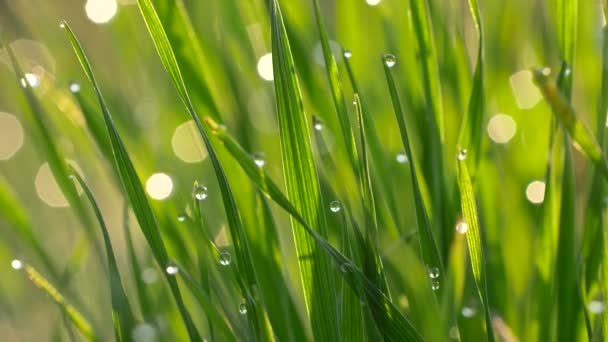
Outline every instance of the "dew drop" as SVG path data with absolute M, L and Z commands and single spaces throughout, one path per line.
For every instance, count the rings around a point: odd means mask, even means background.
M 390 68 L 394 67 L 396 63 L 396 57 L 392 54 L 385 54 L 383 57 L 384 63 Z
M 348 59 L 352 57 L 352 52 L 349 50 L 345 50 L 343 53 L 344 58 L 347 58 Z
M 198 186 L 196 186 L 193 192 L 193 194 L 194 198 L 200 201 L 206 199 L 208 196 L 208 192 L 207 187 L 200 185 Z
M 600 314 L 604 312 L 605 308 L 605 304 L 603 302 L 596 300 L 592 300 L 594 301 L 589 302 L 587 306 L 588 309 L 591 313 L 596 314 Z
M 465 149 L 463 149 L 458 152 L 458 157 L 457 155 L 458 160 L 462 161 L 466 159 L 467 155 L 467 150 Z
M 67 26 L 65 24 L 62 20 L 59 25 L 59 27 L 63 29 L 64 28 Z
M 460 221 L 456 224 L 455 229 L 457 233 L 463 234 L 467 233 L 469 227 L 467 223 L 464 221 Z
M 340 266 L 340 270 L 342 273 L 346 273 L 350 271 L 352 267 L 353 266 L 349 263 L 344 263 Z
M 460 340 L 460 334 L 457 326 L 454 326 L 449 329 L 449 337 L 452 339 L 456 340 Z
M 332 201 L 330 204 L 330 210 L 334 213 L 336 213 L 340 211 L 341 209 L 341 204 L 340 202 L 336 200 L 337 201 Z
M 80 92 L 81 88 L 80 84 L 75 82 L 71 82 L 73 83 L 70 83 L 69 88 L 70 92 L 75 94 Z
M 439 290 L 440 286 L 440 285 L 439 281 L 435 279 L 436 280 L 432 280 L 431 285 L 432 290 L 435 291 Z
M 245 315 L 247 312 L 247 305 L 245 303 L 241 303 L 239 306 L 239 313 L 243 315 Z
M 179 268 L 178 267 L 173 265 L 170 265 L 166 267 L 166 270 L 165 270 L 168 275 L 175 275 L 179 272 Z
M 16 270 L 19 270 L 23 268 L 23 262 L 21 260 L 17 259 L 13 259 L 11 262 L 11 267 Z
M 219 264 L 223 266 L 229 266 L 231 263 L 231 254 L 228 252 L 221 252 L 219 255 Z
M 313 126 L 314 130 L 319 131 L 323 130 L 323 123 L 318 117 L 314 116 L 313 117 Z
M 177 218 L 179 222 L 183 222 L 186 221 L 186 214 L 182 213 L 180 213 Z
M 252 156 L 255 163 L 260 168 L 264 166 L 266 162 L 265 155 L 263 152 L 257 152 L 252 155 Z
M 439 269 L 437 267 L 433 267 L 428 269 L 428 274 L 431 279 L 435 279 L 439 278 L 440 272 L 439 274 Z
M 404 152 L 403 152 L 396 154 L 396 161 L 401 164 L 407 163 L 409 160 L 407 156 Z
M 461 313 L 463 317 L 469 318 L 473 317 L 476 313 L 476 309 L 472 307 L 465 306 L 461 309 Z

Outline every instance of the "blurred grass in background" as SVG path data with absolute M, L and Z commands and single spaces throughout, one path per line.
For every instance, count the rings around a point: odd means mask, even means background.
M 192 233 L 192 188 L 195 181 L 207 188 L 207 198 L 200 202 L 206 230 L 220 252 L 235 255 L 217 183 L 206 149 L 161 64 L 135 0 L 47 1 L 0 2 L 0 27 L 17 56 L 29 82 L 46 111 L 52 138 L 61 152 L 84 177 L 96 197 L 108 227 L 126 291 L 132 306 L 141 301 L 136 283 L 142 280 L 149 294 L 148 313 L 136 334 L 141 342 L 152 335 L 161 340 L 185 339 L 187 335 L 158 268 L 139 229 L 131 229 L 141 273 L 135 275 L 123 228 L 125 200 L 119 180 L 102 143 L 107 131 L 88 129 L 83 110 L 88 107 L 103 126 L 95 96 L 59 23 L 62 18 L 70 24 L 86 51 L 116 125 L 147 192 L 171 258 L 195 274 L 200 245 Z M 523 341 L 535 339 L 539 320 L 530 307 L 535 301 L 535 248 L 541 222 L 552 113 L 533 83 L 531 67 L 550 67 L 556 75 L 560 67 L 559 23 L 552 11 L 555 1 L 514 0 L 510 1 L 479 1 L 484 34 L 485 78 L 482 148 L 478 153 L 480 164 L 473 173 L 486 260 L 490 306 L 503 334 L 509 331 Z M 406 155 L 392 108 L 381 58 L 387 52 L 397 57 L 392 71 L 408 124 L 415 157 L 428 184 L 434 150 L 428 135 L 427 104 L 420 58 L 430 51 L 419 51 L 409 0 L 322 0 L 320 10 L 341 75 L 351 123 L 357 122 L 351 101 L 353 93 L 344 64 L 343 48 L 352 54 L 349 60 L 368 114 L 380 142 L 381 154 L 373 156 L 372 179 L 378 215 L 379 251 L 384 265 L 393 302 L 424 335 L 447 338 L 452 322 L 438 324 L 439 332 L 432 332 L 432 309 L 422 316 L 426 302 L 415 296 L 419 271 L 423 264 L 418 257 L 416 212 L 408 163 L 413 156 Z M 69 282 L 54 285 L 87 316 L 102 340 L 113 336 L 110 298 L 105 260 L 98 257 L 80 222 L 55 182 L 40 140 L 27 116 L 19 82 L 15 78 L 6 49 L 0 55 L 0 180 L 23 206 L 25 218 L 51 259 L 40 260 L 33 245 L 17 233 L 13 223 L 0 215 L 0 330 L 6 340 L 67 340 L 61 312 L 19 272 L 10 268 L 13 260 L 28 262 L 52 279 L 48 266 L 74 270 Z M 234 137 L 277 184 L 284 184 L 273 83 L 269 7 L 266 1 L 183 1 L 196 36 L 182 31 L 180 12 L 172 1 L 154 1 L 175 51 L 197 114 L 223 123 Z M 358 186 L 336 116 L 311 0 L 280 1 L 312 137 L 329 229 L 328 241 L 340 246 L 345 219 L 330 209 L 330 202 L 339 201 L 362 224 L 363 209 L 356 202 Z M 467 112 L 477 54 L 477 36 L 467 1 L 428 1 L 441 88 L 444 121 L 443 168 L 448 177 L 446 201 L 456 203 L 457 142 L 463 113 Z M 216 138 L 215 144 L 237 202 L 258 270 L 274 259 L 283 271 L 301 326 L 293 328 L 312 339 L 288 215 L 274 204 L 270 205 L 279 244 L 264 240 L 272 231 L 259 217 L 266 202 Z M 578 1 L 578 21 L 573 69 L 572 103 L 582 121 L 595 133 L 601 80 L 603 9 L 600 0 Z M 243 299 L 229 269 L 215 261 L 212 273 L 213 304 L 240 326 L 230 326 L 240 336 L 247 336 L 246 321 L 239 312 Z M 472 273 L 467 269 L 462 298 L 454 299 L 462 341 L 478 341 L 483 335 L 483 308 L 476 294 Z M 575 214 L 576 249 L 580 247 L 593 165 L 574 148 Z M 433 226 L 447 269 L 466 262 L 461 238 L 442 234 L 443 226 Z M 204 311 L 184 287 L 186 302 L 200 331 L 207 335 Z M 604 307 L 595 279 L 584 298 Z M 460 216 L 455 208 L 452 216 L 443 216 L 444 226 L 456 227 Z M 586 335 L 583 321 L 573 326 L 579 339 Z M 132 216 L 128 220 L 134 228 L 137 224 Z

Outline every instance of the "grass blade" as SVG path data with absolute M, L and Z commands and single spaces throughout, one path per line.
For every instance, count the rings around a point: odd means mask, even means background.
M 340 274 L 357 295 L 359 299 L 367 302 L 377 325 L 387 341 L 420 341 L 424 339 L 416 329 L 399 311 L 391 302 L 389 298 L 379 289 L 347 258 L 338 251 L 323 237 L 315 230 L 311 228 L 303 216 L 281 191 L 277 185 L 269 178 L 265 171 L 261 173 L 259 168 L 244 149 L 220 126 L 210 118 L 205 118 L 206 123 L 210 126 L 227 149 L 256 186 L 295 219 L 300 224 L 295 226 L 310 236 L 321 250 L 326 253 L 341 270 Z
M 104 119 L 110 139 L 114 156 L 114 161 L 124 189 L 142 230 L 159 266 L 163 269 L 169 265 L 169 260 L 166 248 L 162 239 L 156 219 L 154 215 L 134 166 L 117 131 L 89 63 L 77 39 L 65 21 L 62 24 L 83 69 L 87 77 L 93 86 L 99 100 Z M 167 273 L 163 272 L 168 282 L 191 340 L 200 341 L 200 336 L 184 304 L 176 279 Z
M 253 295 L 255 285 L 258 283 L 252 261 L 252 255 L 235 199 L 223 168 L 198 116 L 191 101 L 172 47 L 157 13 L 150 0 L 137 0 L 140 10 L 163 65 L 168 73 L 178 93 L 188 112 L 195 123 L 203 141 L 217 177 L 224 206 L 228 220 L 228 224 L 234 244 L 236 256 L 235 266 L 244 279 L 244 286 L 241 290 L 247 302 L 247 316 L 250 322 L 250 327 L 257 338 L 263 339 L 270 339 L 271 333 L 268 329 L 263 313 L 258 307 L 262 303 L 257 303 Z
M 43 276 L 33 267 L 28 264 L 23 264 L 23 270 L 30 281 L 38 288 L 47 294 L 59 307 L 83 336 L 90 341 L 97 341 L 99 340 L 88 321 L 84 317 L 75 307 L 68 303 L 62 294 Z
M 458 156 L 458 182 L 460 190 L 461 201 L 461 205 L 464 221 L 468 225 L 467 236 L 467 242 L 469 249 L 470 259 L 476 286 L 479 297 L 484 309 L 485 314 L 486 332 L 488 341 L 494 341 L 494 332 L 492 326 L 492 319 L 490 312 L 488 299 L 487 280 L 484 257 L 484 251 L 481 236 L 474 192 L 470 177 L 466 163 L 466 151 L 461 151 Z
M 415 165 L 416 161 L 409 140 L 406 124 L 405 117 L 403 113 L 391 71 L 389 65 L 383 61 L 386 76 L 390 94 L 401 135 L 402 142 L 409 160 L 410 169 L 416 209 L 416 214 L 418 225 L 420 248 L 422 259 L 426 266 L 430 269 L 438 268 L 440 275 L 445 275 L 445 269 L 443 265 L 443 260 L 440 255 L 432 230 L 430 221 L 426 209 L 421 192 Z M 430 282 L 436 280 L 432 279 Z
M 345 145 L 355 174 L 359 174 L 361 172 L 357 163 L 358 159 L 356 144 L 346 105 L 337 65 L 336 61 L 331 49 L 326 29 L 322 19 L 318 0 L 313 0 L 316 21 L 322 48 L 327 76 L 329 80 L 332 97 L 339 121 Z
M 301 212 L 306 222 L 311 222 L 321 236 L 325 237 L 327 233 L 323 217 L 323 209 L 318 178 L 314 164 L 306 119 L 292 55 L 283 18 L 277 0 L 271 0 L 271 28 L 274 74 L 282 157 L 287 190 L 287 194 L 297 210 Z M 309 235 L 297 227 L 299 223 L 292 217 L 292 224 L 307 308 L 311 321 L 315 339 L 331 341 L 338 340 L 338 333 L 337 309 L 335 304 L 336 286 L 330 262 L 326 255 L 321 254 Z
M 74 168 L 71 168 L 71 173 L 82 187 L 93 209 L 102 233 L 107 256 L 107 260 L 109 272 L 110 287 L 112 308 L 112 314 L 115 332 L 115 337 L 117 341 L 124 341 L 129 340 L 132 329 L 135 323 L 135 319 L 123 286 L 111 241 L 103 217 L 96 201 L 90 189 L 81 176 Z

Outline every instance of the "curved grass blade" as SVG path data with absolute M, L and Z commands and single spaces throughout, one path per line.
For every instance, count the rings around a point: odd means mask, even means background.
M 357 176 L 361 172 L 358 163 L 358 154 L 354 135 L 346 105 L 342 87 L 340 83 L 340 78 L 336 61 L 331 50 L 327 33 L 322 18 L 318 0 L 313 0 L 316 21 L 322 48 L 327 76 L 329 80 L 332 97 L 339 121 L 344 141 L 354 171 Z
M 217 135 L 229 152 L 253 182 L 264 194 L 270 198 L 294 218 L 300 224 L 294 227 L 302 228 L 314 241 L 331 259 L 340 269 L 345 271 L 340 273 L 347 283 L 361 300 L 367 301 L 375 321 L 387 341 L 423 341 L 422 336 L 391 302 L 389 298 L 379 289 L 347 258 L 338 251 L 323 237 L 316 231 L 311 228 L 303 216 L 281 191 L 277 185 L 268 176 L 265 171 L 261 172 L 259 168 L 244 149 L 219 125 L 207 117 L 205 121 Z
M 321 236 L 325 237 L 327 233 L 325 225 L 319 184 L 313 158 L 308 129 L 291 49 L 281 11 L 277 0 L 272 0 L 270 11 L 274 77 L 283 167 L 288 197 L 307 222 L 311 222 Z M 292 218 L 293 231 L 307 307 L 315 339 L 331 341 L 338 340 L 338 312 L 334 301 L 337 295 L 334 274 L 329 260 L 326 255 L 321 253 L 311 237 L 298 228 L 299 223 Z
M 271 339 L 271 335 L 260 306 L 252 295 L 256 284 L 258 283 L 252 261 L 249 244 L 236 203 L 235 199 L 223 168 L 191 101 L 171 44 L 155 9 L 150 0 L 138 0 L 139 8 L 161 60 L 189 114 L 195 123 L 203 141 L 216 174 L 235 250 L 236 257 L 235 266 L 243 280 L 241 290 L 247 302 L 248 318 L 255 337 L 264 340 Z
M 87 58 L 78 41 L 67 23 L 63 20 L 62 25 L 84 71 L 87 77 L 93 86 L 98 98 L 111 143 L 116 167 L 125 191 L 139 224 L 159 266 L 163 269 L 169 265 L 169 260 L 166 248 L 162 239 L 157 222 L 146 196 L 138 175 L 121 138 L 117 131 L 102 94 L 93 73 Z M 163 272 L 168 282 L 189 335 L 190 339 L 196 341 L 200 340 L 200 336 L 185 306 L 175 277 Z
M 604 175 L 608 180 L 608 166 L 599 145 L 595 140 L 590 132 L 576 116 L 575 110 L 566 98 L 542 70 L 537 69 L 533 71 L 534 75 L 534 81 L 541 91 L 545 99 L 549 104 L 558 121 L 571 137 L 582 149 L 586 155 Z
M 469 164 L 473 178 L 482 153 L 482 139 L 484 131 L 483 127 L 485 110 L 485 90 L 483 30 L 477 0 L 469 0 L 468 2 L 478 36 L 477 60 L 473 78 L 473 85 L 469 100 L 468 109 L 463 117 L 458 142 L 459 148 L 467 150 L 469 155 L 468 159 L 473 161 Z
M 115 257 L 111 241 L 103 217 L 95 199 L 90 189 L 81 176 L 74 168 L 70 168 L 71 173 L 82 187 L 93 209 L 102 233 L 107 256 L 112 308 L 112 316 L 114 324 L 115 334 L 116 341 L 124 341 L 129 340 L 132 329 L 135 323 L 135 319 L 123 286 L 118 267 Z
M 441 275 L 445 275 L 445 269 L 432 230 L 431 225 L 424 201 L 421 192 L 415 165 L 416 162 L 410 144 L 406 124 L 405 117 L 403 113 L 392 74 L 388 65 L 383 62 L 384 67 L 390 94 L 401 135 L 402 142 L 409 160 L 410 169 L 416 209 L 416 214 L 418 225 L 420 247 L 422 259 L 427 267 L 431 268 L 438 268 Z
M 30 264 L 24 264 L 23 270 L 28 278 L 35 286 L 43 291 L 56 303 L 82 335 L 89 341 L 99 341 L 97 335 L 93 330 L 90 324 L 80 312 L 75 307 L 68 303 L 62 294 L 46 279 L 35 269 Z
M 487 274 L 485 268 L 484 253 L 479 224 L 475 199 L 473 188 L 466 163 L 466 155 L 461 151 L 458 157 L 458 182 L 460 190 L 461 205 L 464 221 L 468 226 L 467 235 L 467 242 L 469 249 L 470 259 L 478 294 L 481 302 L 484 308 L 487 338 L 488 341 L 494 341 L 494 333 L 492 325 L 492 319 L 489 308 L 487 284 Z

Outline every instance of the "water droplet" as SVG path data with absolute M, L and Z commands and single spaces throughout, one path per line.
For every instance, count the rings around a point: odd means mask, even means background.
M 313 117 L 313 126 L 314 130 L 319 131 L 321 131 L 323 128 L 323 123 L 318 117 L 314 116 Z
M 348 263 L 344 263 L 340 266 L 340 270 L 342 273 L 346 273 L 350 271 L 352 267 L 352 265 L 351 264 L 347 262 Z
M 22 78 L 20 79 L 21 85 L 24 88 L 28 87 L 27 86 L 27 82 L 25 78 Z
M 568 77 L 569 76 L 570 76 L 572 72 L 571 67 L 570 69 L 569 67 L 565 69 L 564 72 L 564 76 Z
M 166 273 L 169 275 L 175 275 L 179 272 L 179 268 L 177 266 L 173 265 L 170 265 L 166 267 Z
M 589 302 L 587 306 L 588 309 L 591 313 L 596 314 L 600 314 L 604 312 L 605 308 L 605 304 L 603 302 L 596 300 L 592 300 L 594 301 Z
M 449 329 L 449 337 L 452 339 L 456 340 L 460 340 L 460 337 L 459 330 L 457 326 L 454 326 Z
M 158 275 L 157 271 L 153 268 L 150 267 L 143 270 L 141 275 L 142 281 L 146 284 L 151 284 L 155 283 L 158 279 Z
M 334 213 L 336 213 L 340 211 L 341 209 L 341 204 L 340 202 L 336 200 L 337 201 L 332 201 L 330 204 L 330 210 Z
M 185 215 L 187 214 L 182 213 L 180 214 L 179 214 L 177 218 L 179 222 L 183 222 L 186 221 L 187 216 Z
M 477 312 L 475 308 L 466 306 L 464 306 L 461 310 L 462 317 L 463 316 L 467 318 L 473 317 L 476 313 Z
M 247 313 L 247 305 L 245 303 L 241 303 L 239 306 L 239 313 L 243 315 Z
M 266 161 L 265 158 L 265 154 L 262 152 L 257 152 L 252 155 L 252 156 L 255 163 L 260 168 L 264 166 Z
M 348 58 L 347 59 L 352 57 L 352 52 L 349 50 L 345 50 L 343 53 L 344 58 Z
M 404 152 L 403 152 L 396 154 L 396 161 L 401 164 L 407 163 L 409 160 L 407 156 Z
M 384 63 L 390 68 L 394 67 L 396 63 L 396 57 L 392 54 L 385 54 L 383 57 Z
M 469 227 L 467 223 L 464 221 L 460 221 L 456 224 L 455 229 L 458 233 L 463 234 L 467 233 Z
M 157 328 L 153 325 L 149 323 L 142 323 L 135 326 L 131 332 L 131 336 L 132 340 L 136 342 L 153 341 L 157 340 Z
M 81 88 L 80 84 L 75 82 L 71 82 L 73 83 L 70 83 L 69 88 L 70 92 L 75 94 L 80 92 Z
M 458 157 L 457 155 L 458 160 L 462 161 L 466 159 L 467 155 L 467 150 L 465 149 L 463 149 L 458 152 Z
M 193 192 L 193 194 L 194 198 L 200 201 L 206 199 L 208 196 L 208 192 L 207 187 L 200 185 L 198 186 L 196 186 Z
M 11 262 L 11 267 L 16 270 L 19 270 L 23 268 L 23 262 L 21 260 L 17 259 L 13 259 Z
M 231 262 L 231 254 L 228 252 L 221 252 L 219 255 L 219 261 L 220 265 L 225 266 L 229 266 Z
M 431 279 L 435 279 L 439 278 L 440 273 L 438 268 L 437 267 L 433 267 L 428 269 L 428 274 Z
M 541 71 L 544 76 L 549 76 L 551 73 L 551 69 L 548 67 L 546 67 L 541 70 Z
M 66 27 L 65 22 L 61 21 L 59 25 L 59 27 L 63 29 L 64 28 Z
M 431 285 L 432 290 L 435 291 L 439 290 L 440 286 L 440 282 L 439 281 L 435 279 L 436 280 L 432 280 Z

